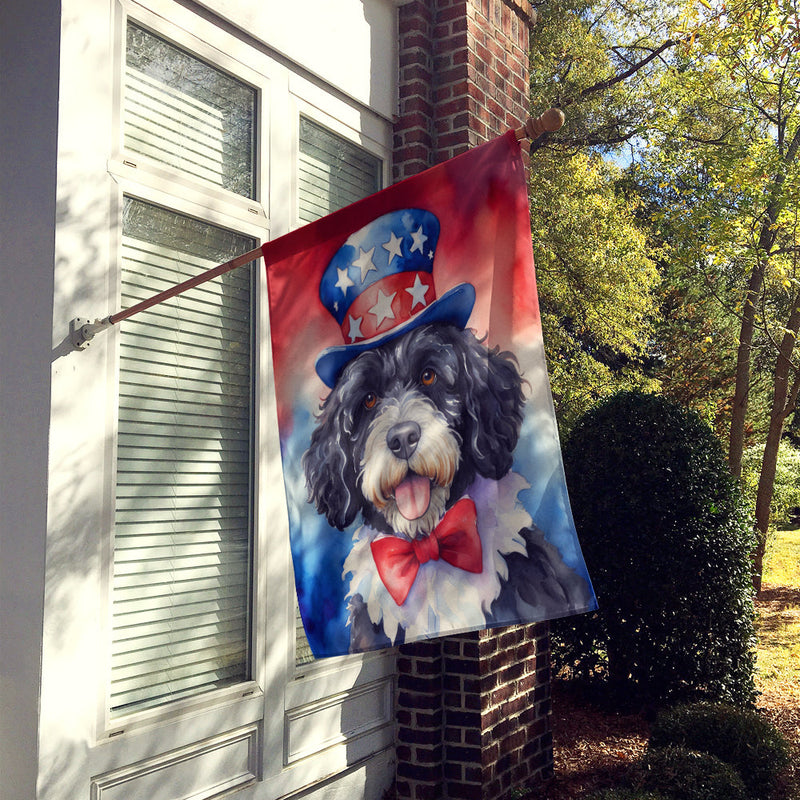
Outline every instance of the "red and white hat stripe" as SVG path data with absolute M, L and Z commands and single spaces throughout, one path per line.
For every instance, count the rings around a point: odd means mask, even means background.
M 352 303 L 341 325 L 344 341 L 350 344 L 383 334 L 403 324 L 436 299 L 436 293 L 431 273 L 422 271 L 407 271 L 389 275 L 367 287 Z

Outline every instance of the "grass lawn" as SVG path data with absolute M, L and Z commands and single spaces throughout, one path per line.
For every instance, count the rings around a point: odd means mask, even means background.
M 777 689 L 797 698 L 800 706 L 800 530 L 778 531 L 773 535 L 767 550 L 762 591 L 758 599 L 758 688 L 765 694 Z
M 785 800 L 800 800 L 800 694 L 800 530 L 782 530 L 773 535 L 768 545 L 761 593 L 757 599 L 757 656 L 758 672 L 755 680 L 760 694 L 756 704 L 790 741 L 794 756 L 784 791 Z
M 765 582 L 800 589 L 800 529 L 778 531 L 769 541 L 765 558 Z

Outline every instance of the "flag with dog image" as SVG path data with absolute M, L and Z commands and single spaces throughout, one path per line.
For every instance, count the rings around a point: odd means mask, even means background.
M 545 363 L 533 265 L 526 179 L 518 141 L 510 133 L 380 192 L 264 246 L 279 434 L 297 597 L 308 642 L 316 657 L 364 651 L 447 634 L 584 613 L 597 607 L 572 520 Z

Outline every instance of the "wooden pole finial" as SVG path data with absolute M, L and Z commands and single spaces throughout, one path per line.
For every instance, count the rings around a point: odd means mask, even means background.
M 515 133 L 518 140 L 527 139 L 533 141 L 546 132 L 554 132 L 559 130 L 563 126 L 565 119 L 564 112 L 560 109 L 552 107 L 536 118 L 530 117 L 527 119 L 523 127 L 516 129 Z

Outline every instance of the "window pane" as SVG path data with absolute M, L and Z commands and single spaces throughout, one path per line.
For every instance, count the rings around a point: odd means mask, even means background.
M 252 265 L 232 271 L 135 316 L 120 324 L 120 385 L 114 556 L 111 704 L 113 714 L 137 710 L 249 679 L 252 478 Z M 251 238 L 126 197 L 123 215 L 122 308 L 129 306 L 254 247 Z
M 183 51 L 130 22 L 127 28 L 126 69 L 124 111 L 124 146 L 129 153 L 137 153 L 174 168 L 190 176 L 247 197 L 254 197 L 255 179 L 255 122 L 256 94 L 255 90 L 214 67 Z
M 308 119 L 301 117 L 300 124 L 299 205 L 299 217 L 304 222 L 309 222 L 328 214 L 377 191 L 381 188 L 381 160 L 365 150 L 338 136 Z
M 380 159 L 349 141 L 334 134 L 311 120 L 301 117 L 299 131 L 300 150 L 299 169 L 299 217 L 304 222 L 311 222 L 375 192 L 382 188 L 382 163 Z M 313 655 L 305 634 L 299 610 L 296 606 L 295 647 L 295 658 L 298 665 L 313 661 Z

